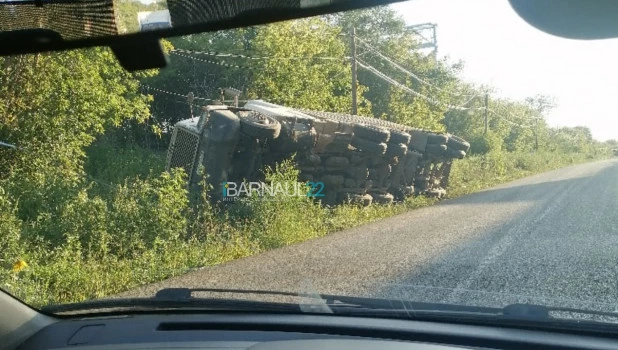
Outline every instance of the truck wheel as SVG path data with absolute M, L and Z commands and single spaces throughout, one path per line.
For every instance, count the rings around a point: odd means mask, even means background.
M 426 147 L 428 143 L 428 134 L 425 132 L 421 130 L 416 130 L 412 129 L 414 130 L 410 130 L 411 138 L 410 144 L 408 146 L 420 152 L 424 152 Z
M 348 178 L 347 177 L 344 181 L 344 187 L 347 188 L 353 188 L 357 186 L 357 184 L 355 180 Z
M 411 140 L 411 136 L 409 133 L 397 130 L 390 130 L 390 137 L 389 142 L 391 143 L 408 145 L 409 144 Z
M 436 198 L 440 199 L 446 195 L 446 191 L 443 189 L 439 188 L 437 189 L 433 189 L 426 192 L 426 195 L 427 197 Z
M 369 175 L 369 171 L 367 167 L 358 167 L 348 168 L 345 173 L 348 178 L 352 179 L 357 182 L 360 183 L 364 182 L 368 177 Z
M 390 136 L 390 132 L 384 128 L 370 125 L 362 124 L 355 124 L 353 128 L 353 132 L 355 136 L 364 139 L 378 143 L 387 142 Z
M 381 155 L 385 154 L 387 148 L 387 144 L 382 142 L 383 143 L 377 143 L 373 141 L 365 139 L 358 137 L 353 137 L 351 143 L 352 146 L 365 152 L 372 154 Z
M 340 175 L 324 175 L 321 179 L 317 179 L 317 180 L 321 180 L 326 186 L 330 185 L 331 186 L 337 186 L 335 187 L 342 186 L 344 183 L 344 177 Z
M 346 203 L 366 207 L 372 204 L 373 199 L 371 195 L 367 194 L 361 194 L 350 192 L 344 192 L 340 194 L 343 202 Z
M 447 146 L 443 144 L 428 144 L 426 147 L 425 152 L 426 154 L 435 155 L 443 155 L 447 149 Z
M 391 188 L 390 187 L 389 192 L 393 194 L 395 201 L 401 202 L 402 201 L 406 198 L 406 196 L 403 190 L 404 189 L 400 187 L 398 188 Z
M 314 165 L 320 165 L 321 163 L 321 158 L 319 155 L 315 154 L 309 154 L 306 158 L 306 160 L 309 164 Z
M 462 150 L 452 150 L 447 154 L 452 157 L 457 159 L 461 159 L 465 158 L 466 154 L 466 152 Z
M 432 133 L 428 135 L 427 139 L 427 143 L 430 144 L 446 144 L 448 140 L 448 136 L 447 136 L 443 134 L 434 134 Z
M 406 145 L 402 143 L 393 143 L 389 142 L 387 145 L 387 149 L 386 154 L 389 157 L 396 157 L 400 158 L 406 155 L 408 149 Z
M 403 189 L 404 193 L 406 197 L 410 197 L 410 196 L 414 195 L 415 191 L 415 190 L 414 186 L 404 186 Z
M 299 180 L 305 182 L 310 182 L 314 180 L 314 178 L 312 174 L 305 174 L 301 173 L 300 175 L 299 173 Z
M 350 164 L 348 158 L 340 156 L 333 156 L 324 160 L 324 163 L 325 167 L 330 168 L 347 168 Z
M 392 204 L 394 200 L 394 196 L 392 194 L 388 193 L 374 193 L 376 194 L 372 194 L 373 202 L 379 204 L 388 205 Z
M 470 148 L 470 144 L 466 141 L 459 137 L 452 135 L 450 135 L 448 140 L 447 143 L 448 148 L 451 149 L 458 151 L 468 152 Z
M 240 112 L 240 119 L 241 131 L 250 136 L 260 139 L 274 139 L 278 138 L 281 130 L 281 124 L 276 119 L 257 112 Z
M 362 195 L 358 194 L 356 194 L 351 198 L 351 202 L 355 204 L 361 205 L 364 207 L 366 207 L 372 204 L 373 198 L 371 195 L 367 194 Z

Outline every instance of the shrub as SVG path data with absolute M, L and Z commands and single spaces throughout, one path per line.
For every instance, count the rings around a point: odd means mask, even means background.
M 487 133 L 489 134 L 483 135 L 475 135 L 469 140 L 470 146 L 471 144 L 470 151 L 471 154 L 486 154 L 490 152 L 501 152 L 503 148 L 503 140 L 497 135 L 491 132 Z

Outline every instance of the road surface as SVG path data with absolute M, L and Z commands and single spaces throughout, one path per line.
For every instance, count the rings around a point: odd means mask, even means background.
M 302 243 L 216 266 L 193 271 L 182 276 L 132 290 L 120 296 L 153 296 L 158 289 L 169 287 L 261 289 L 297 292 L 314 292 L 490 306 L 501 306 L 516 302 L 525 302 L 606 309 L 610 303 L 613 311 L 618 303 L 618 160 L 610 160 L 569 167 L 533 176 L 456 199 Z

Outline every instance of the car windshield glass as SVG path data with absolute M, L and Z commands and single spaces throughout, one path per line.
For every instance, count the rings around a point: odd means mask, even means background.
M 361 309 L 418 310 L 417 316 L 450 311 L 483 317 L 514 312 L 532 318 L 518 304 L 548 307 L 550 318 L 614 322 L 618 298 L 615 237 L 618 233 L 618 132 L 612 113 L 617 92 L 615 62 L 618 40 L 578 41 L 547 35 L 523 21 L 505 1 L 416 0 L 385 6 L 160 40 L 170 64 L 161 70 L 126 72 L 107 47 L 0 58 L 0 287 L 31 306 L 62 312 L 158 307 L 173 310 L 178 307 L 267 309 L 270 302 L 300 305 L 299 312 L 320 310 L 343 314 Z M 114 23 L 130 32 L 169 27 L 171 1 L 114 2 L 130 15 Z M 66 29 L 62 17 L 48 10 L 43 27 Z M 4 4 L 0 17 L 17 15 L 31 4 Z M 107 13 L 107 1 L 95 13 Z

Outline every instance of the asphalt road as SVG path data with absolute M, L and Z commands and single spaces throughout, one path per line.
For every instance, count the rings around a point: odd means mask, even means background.
M 529 302 L 556 305 L 616 310 L 618 306 L 618 159 L 574 166 L 533 176 L 466 196 L 317 239 L 216 266 L 196 270 L 179 277 L 139 288 L 119 296 L 153 296 L 158 289 L 169 287 L 213 288 L 233 288 L 341 294 L 490 306 L 502 306 L 516 302 Z

